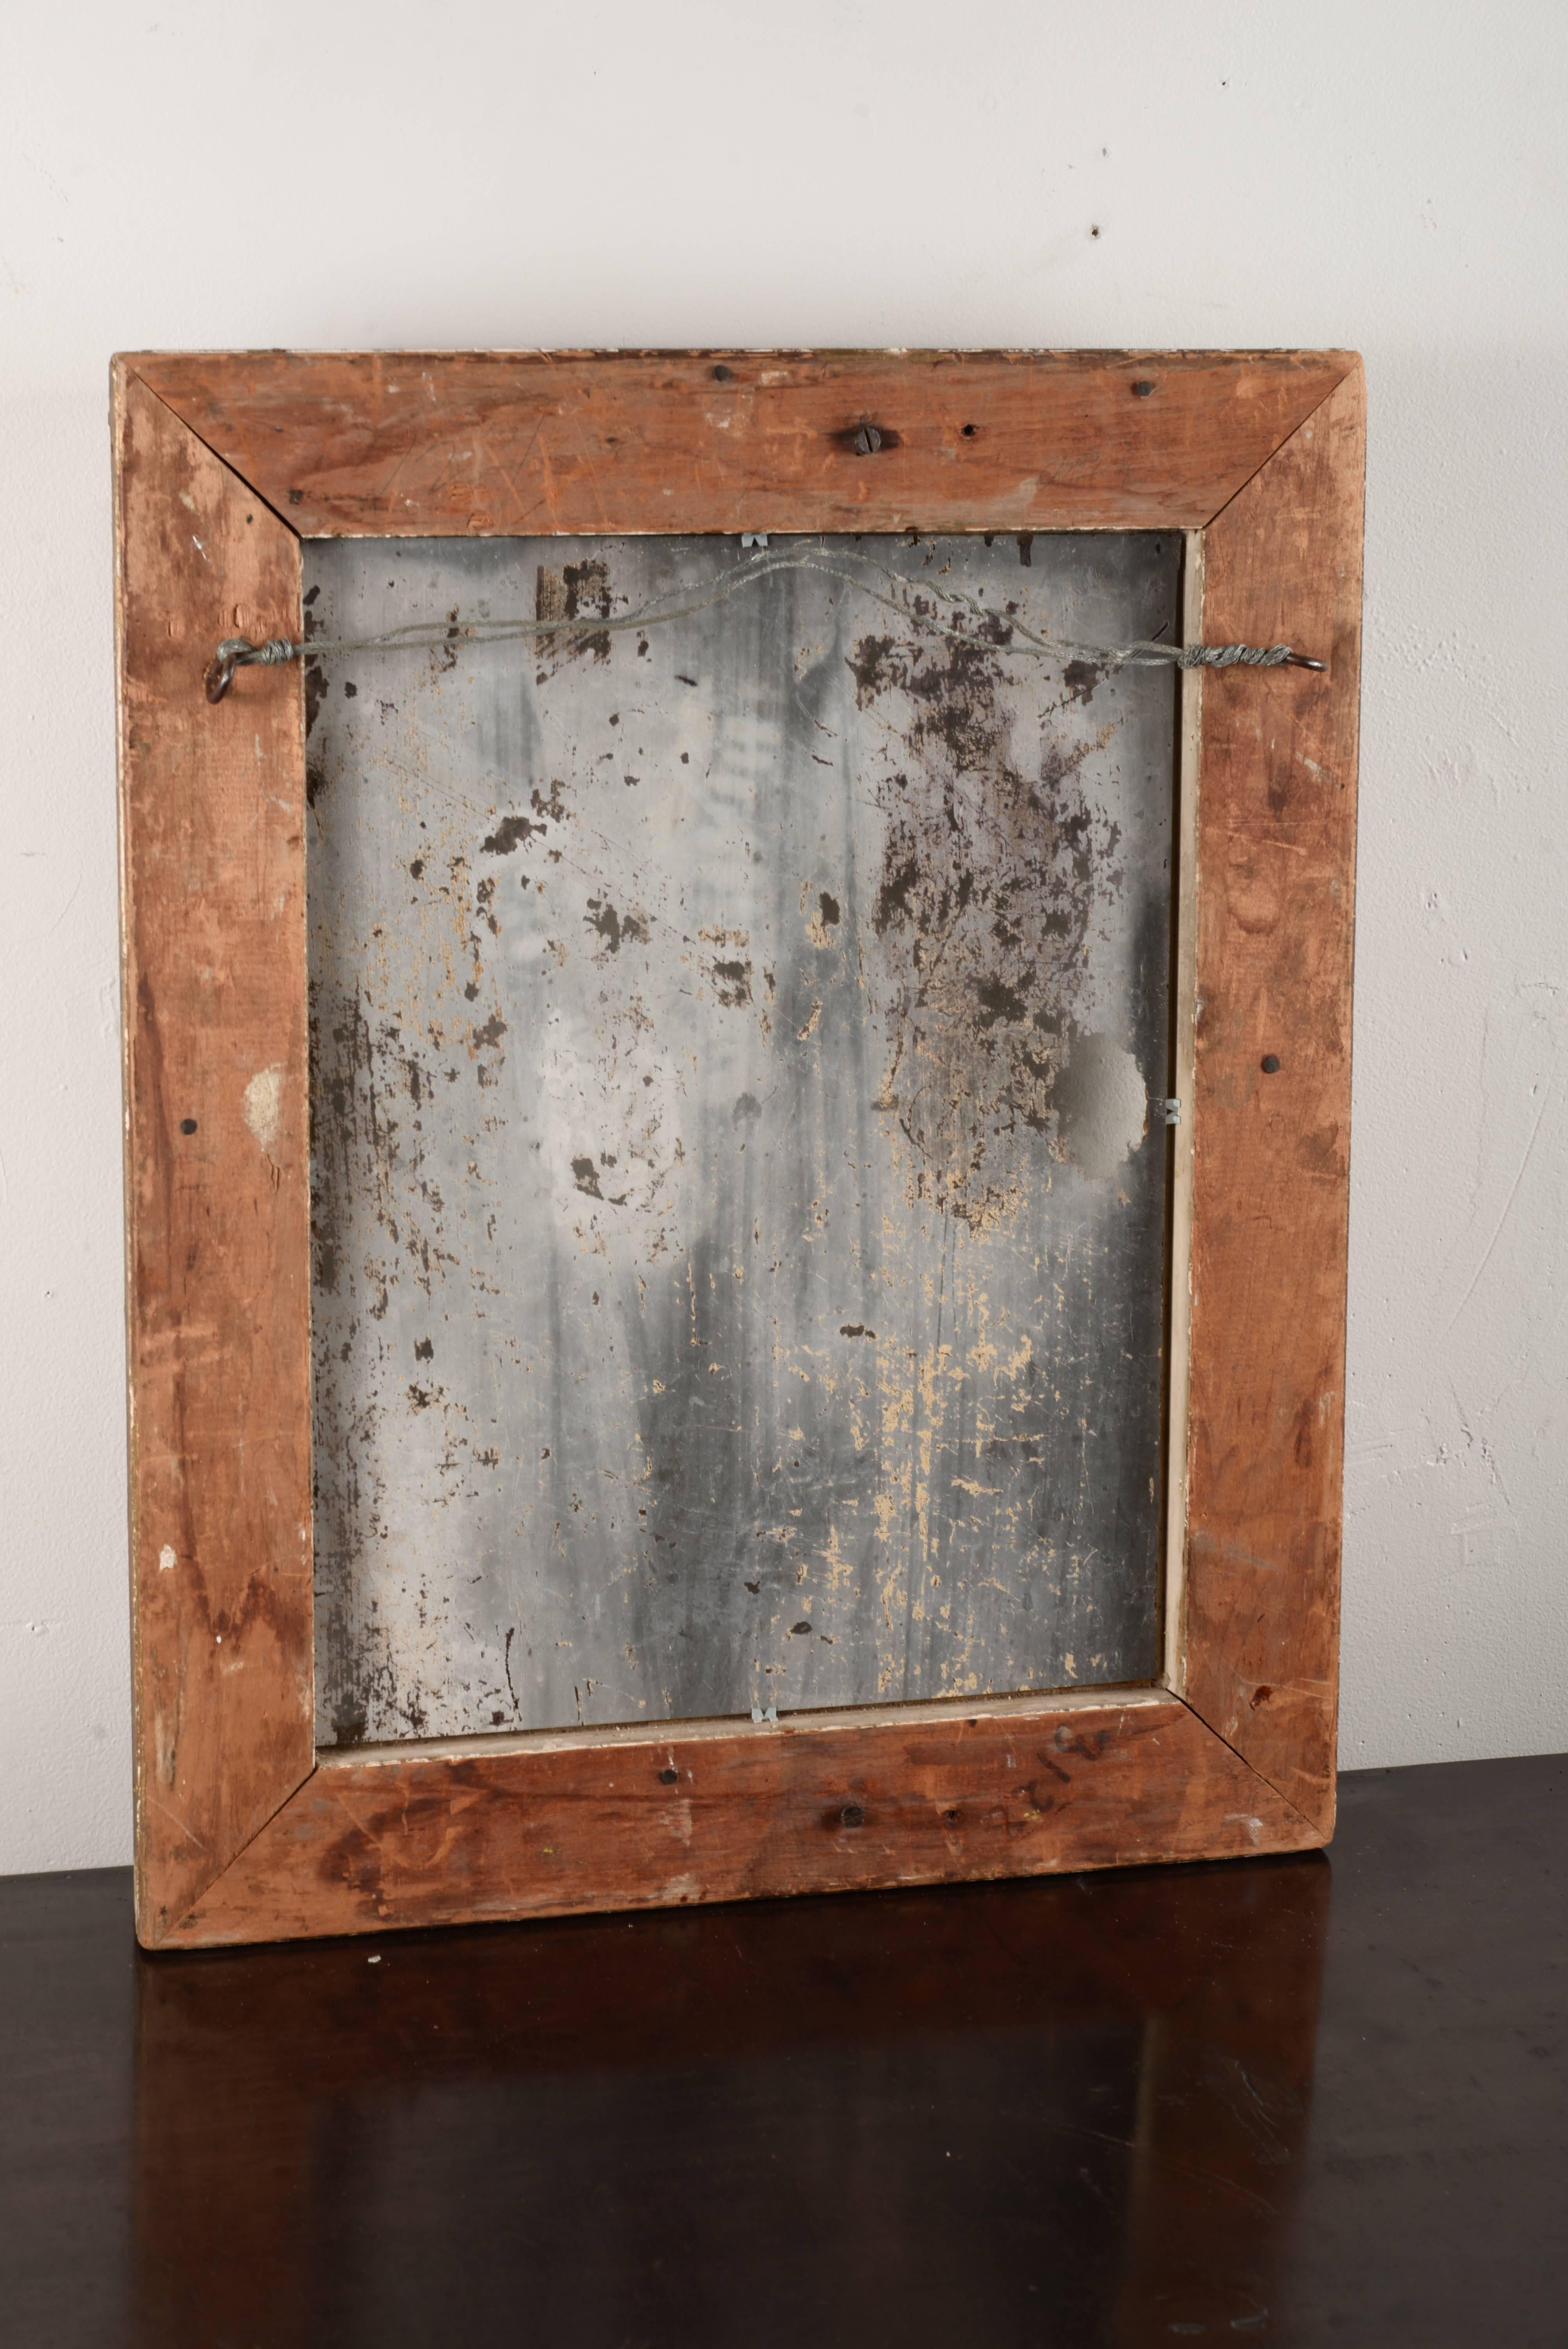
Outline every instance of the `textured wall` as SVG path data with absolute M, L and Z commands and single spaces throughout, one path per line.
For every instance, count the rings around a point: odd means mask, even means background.
M 1568 525 L 1563 384 L 1568 323 L 1563 141 L 1568 20 L 1554 5 L 1151 5 L 1003 0 L 979 14 L 917 1 L 560 8 L 282 1 L 242 19 L 167 0 L 153 13 L 63 3 L 11 25 L 0 98 L 0 918 L 8 979 L 0 1002 L 4 1480 L 0 1542 L 0 1868 L 119 1860 L 129 1837 L 107 356 L 119 346 L 691 343 L 1354 345 L 1367 353 L 1372 413 L 1356 1097 L 1343 1759 L 1349 1764 L 1512 1752 L 1566 1744 L 1568 1284 L 1568 847 L 1562 813 L 1568 675 L 1559 646 Z

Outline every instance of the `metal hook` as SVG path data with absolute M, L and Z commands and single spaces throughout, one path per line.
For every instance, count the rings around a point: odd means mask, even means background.
M 257 645 L 242 637 L 222 640 L 204 677 L 208 702 L 216 704 L 225 697 L 237 667 L 249 665 L 273 666 L 293 661 L 300 648 L 287 637 L 275 637 Z

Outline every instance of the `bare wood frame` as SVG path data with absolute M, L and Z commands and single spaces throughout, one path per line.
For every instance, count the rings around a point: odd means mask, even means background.
M 1364 418 L 1361 363 L 1350 353 L 717 353 L 129 356 L 114 362 L 138 1934 L 152 1948 L 1309 1848 L 1330 1838 L 1334 1800 Z M 319 1754 L 314 1749 L 304 706 L 297 667 L 242 670 L 222 704 L 206 703 L 201 674 L 220 637 L 301 633 L 301 537 L 341 536 L 904 530 L 1176 529 L 1187 533 L 1187 640 L 1288 642 L 1327 661 L 1327 671 L 1221 672 L 1183 681 L 1177 1046 L 1185 1117 L 1176 1149 L 1164 1671 L 1150 1686 L 603 1731 L 511 1735 Z

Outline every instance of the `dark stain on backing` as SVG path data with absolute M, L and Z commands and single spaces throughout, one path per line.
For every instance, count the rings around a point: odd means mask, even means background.
M 634 910 L 623 915 L 608 899 L 590 898 L 584 918 L 585 926 L 603 940 L 605 951 L 612 956 L 618 952 L 624 940 L 645 945 L 651 936 L 646 917 Z
M 481 841 L 481 852 L 493 856 L 505 856 L 511 854 L 532 835 L 544 833 L 547 828 L 545 823 L 532 821 L 528 816 L 514 813 L 503 819 L 493 833 Z
M 1021 1129 L 1048 1136 L 1054 1130 L 1051 1097 L 1083 983 L 1085 949 L 1098 902 L 1119 888 L 1117 824 L 1089 809 L 1077 773 L 1092 745 L 1045 736 L 1026 764 L 1004 698 L 1007 623 L 995 615 L 979 623 L 974 638 L 935 646 L 927 636 L 867 635 L 848 657 L 860 708 L 909 709 L 897 740 L 911 761 L 877 787 L 888 823 L 872 927 L 882 944 L 896 1013 L 878 1107 L 894 1114 L 921 1162 L 918 1193 L 967 1223 L 984 1225 L 1004 1202 L 1006 1183 L 987 1167 L 997 1137 Z
M 612 615 L 614 600 L 606 562 L 591 557 L 556 571 L 545 564 L 537 566 L 534 617 L 541 622 L 588 622 L 590 614 L 607 620 Z M 548 676 L 565 662 L 591 656 L 597 663 L 609 660 L 612 639 L 609 632 L 585 626 L 581 628 L 560 627 L 536 639 L 542 675 Z
M 752 963 L 748 960 L 730 959 L 716 959 L 712 966 L 712 975 L 718 1000 L 726 1009 L 738 1009 L 746 1007 L 751 1002 Z

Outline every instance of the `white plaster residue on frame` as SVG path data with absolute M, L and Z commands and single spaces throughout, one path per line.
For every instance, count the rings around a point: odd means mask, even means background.
M 244 1112 L 246 1123 L 263 1152 L 270 1155 L 281 1119 L 284 1071 L 281 1065 L 273 1065 L 255 1074 L 247 1084 L 244 1098 Z

